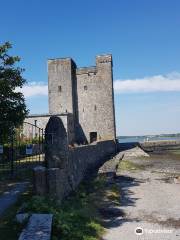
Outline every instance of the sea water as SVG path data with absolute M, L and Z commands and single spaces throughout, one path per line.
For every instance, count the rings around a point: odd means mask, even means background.
M 125 136 L 121 137 L 122 136 L 118 137 L 118 141 L 121 143 L 132 142 L 138 142 L 153 141 L 168 140 L 179 140 L 180 142 L 180 136 L 178 137 L 173 137 L 157 136 Z

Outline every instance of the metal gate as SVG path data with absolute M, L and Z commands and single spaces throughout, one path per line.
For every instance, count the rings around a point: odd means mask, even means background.
M 27 122 L 24 122 L 23 126 L 19 128 L 13 129 L 10 134 L 6 135 L 6 137 L 2 130 L 0 133 L 0 178 L 5 177 L 18 175 L 23 172 L 25 175 L 28 174 L 28 171 L 38 165 L 45 165 L 44 156 L 44 133 L 42 129 L 37 126 Z

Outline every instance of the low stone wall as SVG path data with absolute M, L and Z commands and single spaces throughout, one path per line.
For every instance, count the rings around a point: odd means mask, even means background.
M 89 172 L 91 172 L 95 169 L 102 165 L 108 158 L 109 160 L 111 156 L 115 154 L 115 142 L 113 141 L 103 141 L 93 145 L 88 145 L 71 149 L 69 152 L 69 157 L 68 172 L 70 179 L 71 184 L 73 189 L 80 183 L 83 178 L 89 175 Z
M 119 152 L 131 149 L 136 147 L 139 146 L 139 142 L 133 142 L 121 143 L 117 142 L 117 151 Z
M 164 140 L 160 141 L 152 141 L 141 143 L 139 144 L 141 148 L 145 151 L 150 152 L 160 151 L 167 150 L 180 149 L 180 141 L 172 140 Z
M 121 143 L 117 143 L 117 151 L 119 152 L 131 149 L 136 147 L 140 147 L 141 148 L 145 151 L 147 152 L 151 152 L 167 150 L 180 149 L 180 141 L 174 140 L 163 140 L 159 141 L 152 141 L 140 143 L 141 142 L 133 142 Z
M 61 119 L 57 117 L 52 117 L 49 121 L 47 125 L 45 133 L 46 139 L 46 147 L 45 156 L 48 168 L 36 168 L 34 174 L 34 182 L 36 193 L 42 195 L 47 194 L 61 201 L 65 197 L 72 191 L 75 190 L 81 181 L 98 167 L 104 163 L 105 161 L 116 153 L 116 143 L 112 140 L 104 141 L 95 143 L 95 144 L 79 146 L 80 147 L 69 148 L 67 144 L 67 136 Z

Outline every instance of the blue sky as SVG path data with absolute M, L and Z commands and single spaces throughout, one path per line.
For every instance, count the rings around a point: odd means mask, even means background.
M 0 42 L 9 41 L 13 44 L 12 54 L 21 56 L 21 64 L 26 70 L 24 74 L 29 83 L 30 87 L 25 90 L 26 100 L 31 113 L 39 113 L 48 112 L 47 89 L 47 67 L 46 63 L 48 58 L 63 57 L 70 56 L 75 60 L 78 66 L 86 66 L 95 64 L 95 55 L 103 53 L 112 53 L 114 64 L 115 98 L 116 119 L 117 131 L 118 135 L 135 135 L 180 132 L 180 13 L 180 0 L 93 0 L 89 1 L 77 0 L 53 0 L 49 1 L 37 0 L 26 1 L 22 0 L 12 1 L 4 1 L 0 0 L 1 7 L 0 26 Z

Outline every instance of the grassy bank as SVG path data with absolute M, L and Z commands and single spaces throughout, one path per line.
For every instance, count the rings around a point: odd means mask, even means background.
M 129 160 L 124 159 L 119 163 L 118 168 L 118 172 L 123 171 L 123 170 L 126 171 L 143 170 L 144 170 L 145 167 L 144 166 L 133 162 Z
M 100 238 L 104 232 L 102 217 L 99 210 L 107 206 L 108 201 L 114 201 L 117 205 L 119 202 L 119 193 L 117 189 L 114 185 L 109 186 L 106 181 L 105 177 L 99 177 L 89 183 L 85 183 L 81 184 L 78 190 L 74 193 L 65 201 L 60 206 L 52 200 L 45 198 L 37 197 L 33 197 L 29 202 L 26 210 L 30 212 L 53 213 L 54 217 L 53 226 L 53 235 L 52 239 L 54 240 L 58 239 L 67 240 L 71 239 L 76 240 L 95 240 Z
M 35 196 L 31 196 L 31 194 L 21 197 L 17 205 L 12 208 L 10 212 L 8 212 L 1 222 L 0 232 L 0 236 L 6 236 L 0 238 L 3 240 L 15 240 L 23 227 L 14 222 L 16 212 L 20 205 L 25 202 L 26 204 L 24 212 L 35 213 L 52 213 L 54 217 L 53 218 L 53 223 L 52 240 L 58 240 L 56 239 L 67 240 L 71 239 L 76 240 L 95 240 L 100 239 L 104 232 L 103 221 L 103 216 L 104 212 L 103 210 L 108 208 L 109 204 L 119 205 L 119 191 L 116 185 L 108 183 L 106 177 L 102 176 L 98 176 L 97 178 L 86 183 L 81 184 L 77 191 L 70 196 L 60 205 L 53 200 L 52 199 Z M 7 235 L 8 232 L 11 232 L 11 235 Z

